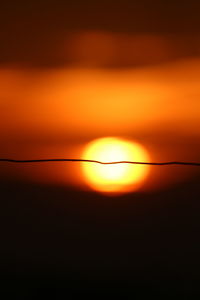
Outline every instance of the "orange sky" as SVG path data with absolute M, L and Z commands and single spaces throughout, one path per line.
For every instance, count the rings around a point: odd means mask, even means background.
M 114 136 L 129 137 L 134 140 L 141 142 L 149 151 L 154 160 L 199 160 L 200 144 L 199 145 L 200 132 L 200 58 L 186 58 L 163 63 L 149 64 L 133 68 L 120 68 L 86 67 L 82 64 L 64 68 L 35 69 L 15 67 L 0 68 L 0 136 L 1 156 L 8 156 L 18 158 L 73 156 L 81 156 L 81 150 L 86 143 L 92 139 L 104 136 Z M 47 181 L 51 179 L 63 182 L 66 180 L 65 175 L 59 176 L 62 172 L 59 165 L 53 168 L 52 175 L 41 176 L 41 168 L 25 169 L 30 176 L 34 174 L 35 178 L 47 177 Z M 163 56 L 169 49 L 157 38 L 158 55 Z M 83 61 L 87 62 L 89 55 L 83 39 L 82 45 L 82 52 L 75 54 L 81 56 Z M 100 61 L 109 60 L 111 56 L 105 52 L 99 53 L 96 49 L 95 59 Z M 152 41 L 152 37 L 143 40 L 142 45 L 148 42 Z M 124 41 L 131 44 L 130 39 L 123 37 Z M 111 50 L 115 49 L 117 45 L 111 43 Z M 104 38 L 100 43 L 112 41 Z M 67 181 L 73 181 L 69 175 Z M 73 47 L 80 47 L 74 42 Z M 167 177 L 175 177 L 167 173 Z M 141 54 L 140 60 L 145 55 Z
M 52 134 L 61 133 L 83 136 L 91 135 L 93 131 L 99 134 L 109 131 L 113 133 L 120 132 L 130 135 L 137 127 L 137 131 L 151 127 L 157 127 L 158 123 L 168 128 L 175 123 L 177 128 L 171 127 L 175 130 L 199 134 L 200 89 L 199 85 L 200 73 L 200 59 L 182 61 L 160 66 L 137 69 L 120 70 L 78 69 L 55 69 L 46 71 L 1 69 L 0 74 L 1 87 L 0 94 L 1 116 L 1 137 L 8 133 L 25 134 L 32 130 L 34 135 L 40 134 L 43 130 Z

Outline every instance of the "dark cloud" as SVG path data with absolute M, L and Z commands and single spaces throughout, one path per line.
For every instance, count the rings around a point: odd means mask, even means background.
M 169 36 L 173 35 L 173 44 L 176 38 L 183 36 L 181 42 L 177 42 L 179 50 L 180 56 L 200 55 L 199 45 L 200 23 L 199 15 L 200 5 L 198 1 L 145 1 L 94 1 L 90 0 L 82 1 L 35 1 L 15 1 L 1 4 L 0 17 L 0 64 L 14 64 L 22 66 L 33 66 L 37 67 L 58 66 L 66 65 L 71 63 L 71 59 L 67 54 L 63 56 L 63 50 L 70 34 L 74 32 L 91 31 L 100 31 L 112 33 L 137 34 L 156 34 L 164 36 Z M 192 41 L 188 40 L 188 36 L 197 36 Z

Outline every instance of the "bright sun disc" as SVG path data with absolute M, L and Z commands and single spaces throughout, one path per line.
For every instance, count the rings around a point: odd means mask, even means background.
M 140 186 L 145 179 L 149 172 L 149 166 L 145 165 L 136 165 L 124 163 L 122 164 L 104 165 L 93 163 L 82 163 L 82 167 L 85 179 L 87 183 L 92 189 L 105 193 L 122 193 L 135 190 Z M 149 156 L 146 150 L 140 144 L 117 138 L 111 137 L 107 137 L 105 138 L 97 139 L 88 144 L 85 149 L 83 155 L 83 159 L 95 160 L 103 162 L 132 161 L 145 162 L 149 162 Z

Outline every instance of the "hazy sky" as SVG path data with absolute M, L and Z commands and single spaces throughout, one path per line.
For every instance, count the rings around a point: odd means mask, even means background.
M 139 141 L 147 147 L 155 160 L 175 159 L 198 160 L 199 150 L 199 121 L 200 43 L 200 2 L 196 1 L 73 1 L 49 1 L 16 1 L 2 3 L 0 9 L 0 134 L 1 156 L 21 157 L 56 156 L 81 156 L 80 151 L 71 153 L 69 148 L 75 143 L 85 143 L 94 138 L 110 135 L 128 136 Z M 56 174 L 55 167 L 49 174 Z

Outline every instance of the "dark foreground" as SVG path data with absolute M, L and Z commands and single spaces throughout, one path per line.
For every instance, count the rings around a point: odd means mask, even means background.
M 136 295 L 145 293 L 167 295 L 179 294 L 190 295 L 199 291 L 200 243 L 200 178 L 195 178 L 189 182 L 157 193 L 141 194 L 131 194 L 114 198 L 107 198 L 101 195 L 53 186 L 34 185 L 30 183 L 1 181 L 0 186 L 0 209 L 3 237 L 1 247 L 1 282 L 10 287 L 15 286 L 15 291 L 21 295 L 38 294 L 44 288 L 51 293 L 58 293 L 61 288 L 71 295 L 82 292 L 101 293 L 116 292 L 124 295 L 130 291 Z

